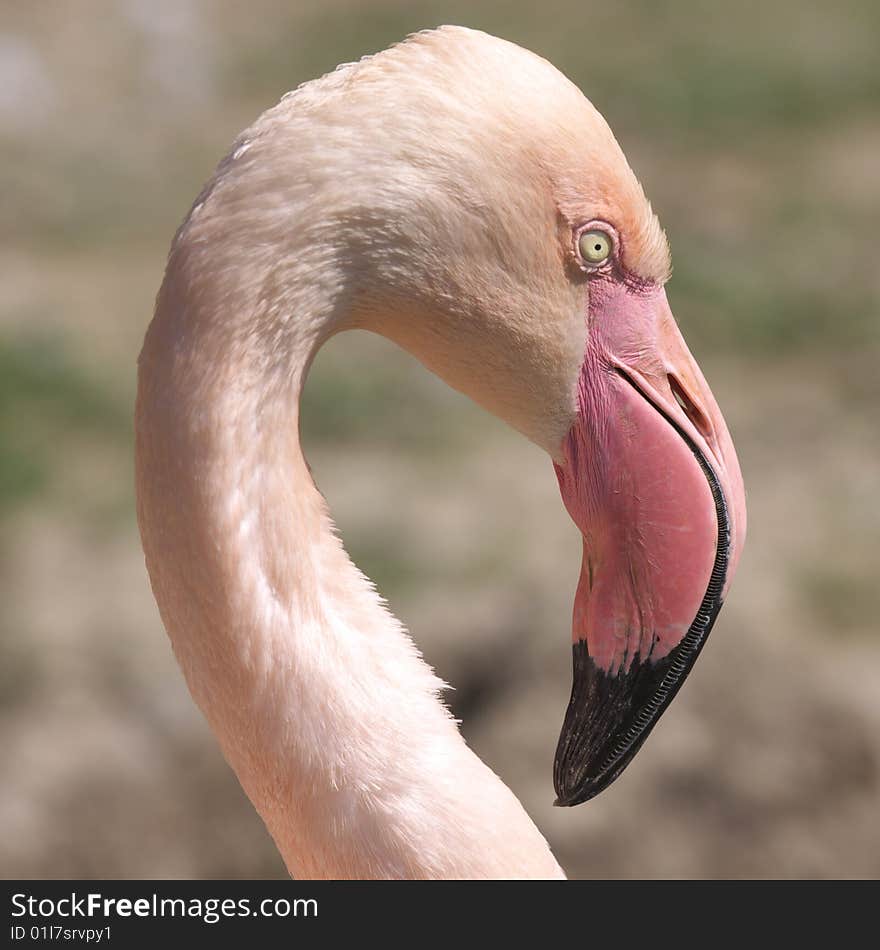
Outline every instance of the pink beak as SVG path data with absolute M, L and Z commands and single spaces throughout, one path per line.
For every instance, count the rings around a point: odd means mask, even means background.
M 594 797 L 623 772 L 677 692 L 705 642 L 731 582 L 745 538 L 746 514 L 742 477 L 730 435 L 710 389 L 681 336 L 662 288 L 636 289 L 609 278 L 591 285 L 587 350 L 578 385 L 578 416 L 564 444 L 564 460 L 556 469 L 563 500 L 583 536 L 583 560 L 573 613 L 574 671 L 572 694 L 557 750 L 554 770 L 557 804 L 574 805 Z

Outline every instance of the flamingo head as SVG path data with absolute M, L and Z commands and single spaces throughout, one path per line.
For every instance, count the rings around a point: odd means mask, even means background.
M 222 167 L 216 190 L 245 221 L 265 223 L 244 250 L 234 212 L 223 218 L 237 242 L 230 253 L 256 273 L 268 247 L 289 247 L 282 264 L 301 285 L 319 273 L 341 316 L 332 331 L 354 325 L 394 339 L 445 380 L 521 431 L 550 454 L 566 507 L 584 540 L 573 615 L 573 686 L 555 758 L 557 804 L 573 805 L 591 798 L 611 783 L 632 759 L 688 674 L 716 618 L 735 572 L 747 529 L 744 492 L 737 456 L 721 412 L 672 315 L 664 287 L 672 268 L 666 238 L 607 123 L 580 91 L 548 62 L 512 44 L 475 31 L 449 27 L 426 33 L 302 88 L 265 115 Z M 261 279 L 263 287 L 279 283 L 277 259 Z M 282 209 L 300 209 L 293 223 Z

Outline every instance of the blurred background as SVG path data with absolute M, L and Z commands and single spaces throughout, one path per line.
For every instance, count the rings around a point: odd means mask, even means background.
M 578 809 L 552 809 L 551 760 L 570 687 L 570 611 L 580 563 L 580 542 L 562 507 L 551 466 L 538 450 L 448 389 L 392 345 L 359 333 L 336 338 L 319 356 L 306 391 L 303 428 L 307 453 L 354 559 L 375 581 L 454 692 L 449 696 L 469 741 L 519 795 L 572 877 L 858 877 L 880 875 L 880 435 L 880 270 L 877 259 L 880 212 L 880 5 L 870 0 L 837 3 L 441 2 L 398 0 L 113 0 L 23 4 L 2 0 L 0 11 L 0 868 L 1 876 L 216 877 L 281 876 L 285 868 L 185 690 L 151 597 L 133 515 L 132 418 L 135 363 L 173 232 L 198 190 L 238 132 L 294 85 L 429 26 L 451 21 L 485 29 L 544 54 L 581 86 L 613 127 L 670 236 L 675 266 L 669 301 L 734 433 L 749 493 L 749 541 L 730 599 L 694 673 L 638 758 L 608 793 Z

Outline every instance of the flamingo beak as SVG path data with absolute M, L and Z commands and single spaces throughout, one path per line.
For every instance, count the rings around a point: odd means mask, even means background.
M 677 692 L 702 649 L 729 588 L 745 538 L 746 518 L 744 490 L 738 461 L 727 427 L 708 385 L 681 336 L 662 288 L 636 289 L 609 278 L 591 286 L 586 354 L 578 383 L 578 414 L 563 447 L 563 461 L 555 465 L 564 504 L 583 535 L 583 559 L 573 612 L 573 687 L 556 753 L 553 775 L 558 805 L 573 805 L 589 800 L 611 784 L 627 766 Z

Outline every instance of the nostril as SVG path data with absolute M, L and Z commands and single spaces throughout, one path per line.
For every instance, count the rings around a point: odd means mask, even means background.
M 676 401 L 687 417 L 704 438 L 708 440 L 712 437 L 712 427 L 704 413 L 695 405 L 678 379 L 669 373 L 667 377 L 670 389 Z

